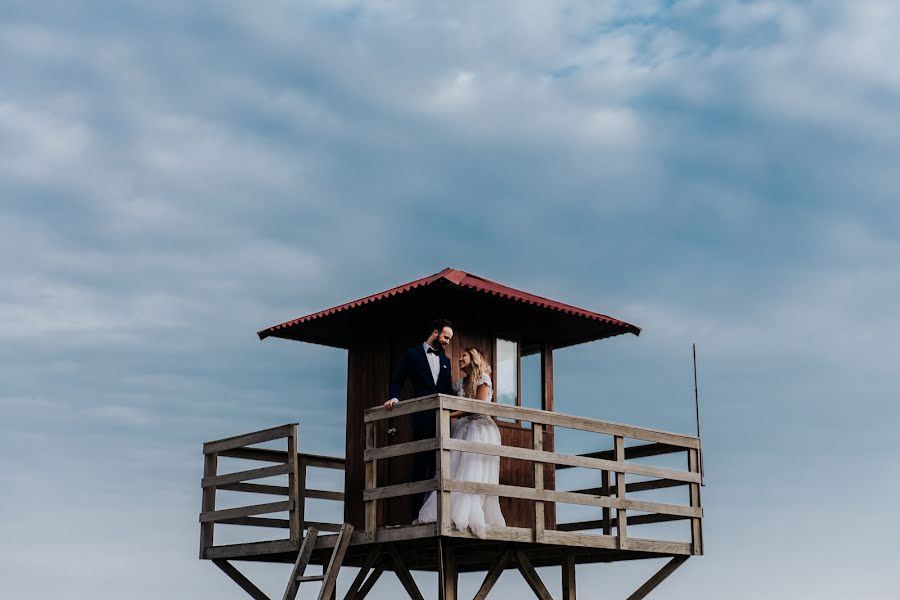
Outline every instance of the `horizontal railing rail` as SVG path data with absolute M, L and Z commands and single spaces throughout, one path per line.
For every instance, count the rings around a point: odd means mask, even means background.
M 472 493 L 533 501 L 535 515 L 531 542 L 555 543 L 568 539 L 595 546 L 645 550 L 653 547 L 680 547 L 676 542 L 661 541 L 655 546 L 649 540 L 628 537 L 627 526 L 682 520 L 691 520 L 690 553 L 702 553 L 699 461 L 700 439 L 693 436 L 534 409 L 502 405 L 440 394 L 404 401 L 390 409 L 376 407 L 365 411 L 366 445 L 364 453 L 366 483 L 363 498 L 366 509 L 366 536 L 369 541 L 377 541 L 377 504 L 385 499 L 437 491 L 438 529 L 439 535 L 453 535 L 449 517 L 450 492 Z M 531 462 L 534 468 L 534 486 L 530 487 L 452 480 L 449 473 L 450 451 L 467 452 Z M 531 422 L 533 431 L 533 447 L 525 448 L 471 442 L 450 437 L 450 414 L 452 410 Z M 435 412 L 437 434 L 435 438 L 377 447 L 375 426 L 384 419 L 427 411 Z M 420 452 L 437 452 L 437 476 L 429 480 L 377 486 L 378 461 Z M 578 455 L 543 450 L 543 432 L 546 427 L 571 429 L 612 436 L 613 449 Z M 558 469 L 585 468 L 600 472 L 601 486 L 569 491 L 544 489 L 544 465 L 554 465 Z M 601 508 L 603 518 L 560 524 L 551 532 L 545 531 L 544 505 L 548 502 L 580 505 Z M 689 487 L 688 505 L 640 500 L 627 497 L 631 493 L 677 487 Z M 626 462 L 632 459 L 687 452 L 687 470 Z M 626 483 L 625 476 L 644 476 L 647 480 Z M 568 533 L 601 529 L 603 534 Z M 515 527 L 516 531 L 507 534 L 521 540 L 521 532 Z M 625 439 L 641 443 L 625 447 Z M 628 515 L 628 511 L 644 513 Z
M 199 516 L 201 527 L 200 558 L 210 558 L 225 547 L 214 546 L 214 526 L 218 524 L 283 529 L 290 529 L 290 539 L 268 540 L 226 546 L 231 551 L 280 552 L 297 549 L 304 530 L 312 526 L 321 531 L 340 531 L 341 524 L 306 520 L 306 499 L 313 499 L 344 502 L 344 492 L 307 488 L 308 468 L 345 469 L 345 459 L 297 452 L 297 424 L 289 424 L 209 442 L 203 444 L 204 460 L 204 475 L 202 479 L 202 511 Z M 216 495 L 218 491 L 225 491 L 278 496 L 285 498 L 280 501 L 216 510 Z M 220 457 L 257 461 L 276 465 L 222 474 L 218 473 Z M 255 480 L 284 475 L 288 476 L 288 485 L 251 483 Z M 250 447 L 255 444 L 283 440 L 287 440 L 287 450 Z M 287 511 L 288 519 L 257 516 Z
M 209 442 L 203 444 L 204 462 L 204 475 L 201 482 L 202 491 L 202 511 L 199 516 L 201 527 L 200 558 L 207 558 L 210 552 L 217 549 L 214 543 L 216 524 L 289 529 L 289 539 L 247 543 L 243 545 L 250 547 L 266 544 L 273 547 L 290 548 L 299 547 L 301 532 L 302 512 L 299 508 L 299 494 L 298 467 L 300 460 L 297 451 L 297 424 L 293 423 Z M 248 493 L 258 493 L 285 497 L 281 501 L 216 510 L 217 494 L 218 490 Z M 218 473 L 220 456 L 278 464 L 270 466 L 222 474 Z M 288 450 L 282 451 L 248 447 L 252 445 L 286 439 Z M 288 486 L 248 483 L 255 480 L 284 475 L 288 476 Z M 273 518 L 256 516 L 288 511 L 288 519 Z
M 621 436 L 628 438 L 672 445 L 683 449 L 700 447 L 699 438 L 687 435 L 647 428 L 643 428 L 606 421 L 536 409 L 478 401 L 461 397 L 438 394 L 404 401 L 389 409 L 382 407 L 376 407 L 365 410 L 365 423 L 381 421 L 393 417 L 439 409 L 459 410 L 473 414 L 480 414 L 496 417 L 517 419 L 528 422 L 590 432 Z

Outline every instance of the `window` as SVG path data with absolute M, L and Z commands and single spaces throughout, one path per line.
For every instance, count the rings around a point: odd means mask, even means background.
M 497 369 L 495 385 L 496 402 L 500 404 L 518 405 L 518 344 L 513 341 L 497 339 L 497 354 L 496 361 Z
M 497 403 L 508 405 L 539 409 L 544 409 L 544 397 L 542 365 L 543 361 L 543 351 L 540 345 L 523 348 L 515 341 L 498 338 L 496 349 L 495 399 Z M 497 420 L 508 422 L 517 422 L 513 419 L 501 418 Z M 524 427 L 531 427 L 529 422 L 521 422 Z

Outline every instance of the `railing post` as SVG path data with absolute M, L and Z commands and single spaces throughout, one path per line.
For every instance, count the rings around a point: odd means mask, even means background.
M 611 510 L 607 507 L 602 507 L 602 527 L 603 535 L 611 536 Z M 605 470 L 601 470 L 601 495 L 608 498 L 610 495 L 609 471 Z
M 627 523 L 626 510 L 623 508 L 617 508 L 617 544 L 619 549 L 627 549 Z M 625 462 L 624 438 L 621 436 L 614 436 L 615 452 L 615 459 L 619 466 L 623 466 Z M 624 471 L 616 470 L 616 497 L 620 500 L 625 500 L 626 496 L 626 484 Z
M 436 493 L 438 535 L 450 535 L 451 529 L 451 507 L 450 492 L 445 491 L 445 480 L 450 478 L 450 451 L 444 448 L 444 441 L 450 438 L 450 411 L 441 407 L 436 412 L 436 430 L 438 438 L 438 447 L 436 459 L 436 479 L 438 483 L 438 489 Z
M 377 500 L 370 500 L 365 502 L 365 519 L 366 541 L 370 543 L 374 542 L 376 537 L 377 521 Z M 365 490 L 374 489 L 377 485 L 377 460 L 373 460 L 365 461 Z M 365 424 L 365 435 L 366 449 L 369 450 L 376 448 L 375 429 L 376 423 L 370 422 Z
M 534 513 L 535 517 L 534 528 L 534 541 L 540 543 L 544 542 L 545 524 L 545 507 L 543 501 L 534 501 Z M 534 476 L 534 490 L 539 491 L 544 491 L 544 463 L 533 460 Z M 533 435 L 533 449 L 539 451 L 543 451 L 543 425 L 536 423 L 532 423 Z
M 303 510 L 303 504 L 299 494 L 300 482 L 298 463 L 297 425 L 294 424 L 287 436 L 287 462 L 290 467 L 290 471 L 288 475 L 288 495 L 292 508 L 289 513 L 290 540 L 299 547 L 300 542 L 302 535 L 301 525 Z
M 214 522 L 201 523 L 200 559 L 204 559 L 205 555 L 206 549 L 214 545 Z M 202 512 L 210 512 L 215 510 L 216 486 L 204 487 L 202 493 Z M 217 476 L 217 459 L 218 455 L 215 451 L 204 456 L 204 470 L 203 479 Z
M 296 508 L 298 527 L 298 541 L 304 537 L 306 528 L 305 511 L 305 504 L 307 496 L 307 488 L 308 458 L 305 456 L 298 456 L 298 490 L 297 497 Z
M 691 550 L 693 554 L 698 555 L 703 554 L 702 531 L 701 518 L 691 518 Z M 700 473 L 698 449 L 688 449 L 688 463 L 689 471 L 693 473 Z M 701 504 L 700 493 L 700 485 L 696 483 L 691 483 L 689 488 L 690 492 L 690 505 L 694 508 L 699 508 Z

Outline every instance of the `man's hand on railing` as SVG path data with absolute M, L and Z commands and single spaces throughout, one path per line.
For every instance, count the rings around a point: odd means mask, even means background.
M 387 409 L 392 409 L 395 405 L 399 403 L 399 399 L 393 398 L 385 402 L 383 406 Z

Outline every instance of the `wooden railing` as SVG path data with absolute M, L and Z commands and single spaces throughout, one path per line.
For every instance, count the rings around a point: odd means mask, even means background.
M 700 440 L 695 437 L 545 411 L 478 401 L 454 396 L 434 395 L 402 402 L 390 410 L 379 407 L 366 410 L 365 489 L 364 493 L 366 537 L 368 541 L 377 541 L 378 503 L 386 499 L 432 491 L 437 492 L 437 534 L 455 536 L 466 535 L 450 528 L 450 492 L 463 492 L 531 500 L 534 505 L 534 522 L 531 528 L 496 528 L 488 533 L 492 539 L 578 545 L 605 548 L 695 554 L 702 554 L 699 458 Z M 450 480 L 449 463 L 452 450 L 530 461 L 534 469 L 534 487 L 528 487 Z M 533 448 L 521 448 L 464 441 L 450 437 L 450 412 L 457 411 L 532 422 Z M 435 411 L 437 437 L 383 447 L 376 447 L 376 424 L 385 419 L 425 411 Z M 377 487 L 378 462 L 388 458 L 429 451 L 437 452 L 436 475 L 434 479 Z M 582 455 L 545 451 L 542 446 L 544 428 L 550 426 L 613 436 L 612 450 Z M 600 471 L 601 487 L 568 491 L 544 489 L 544 464 L 553 464 L 558 469 L 579 467 Z M 691 520 L 691 541 L 684 543 L 629 537 L 627 526 L 680 519 Z M 548 502 L 591 506 L 602 509 L 600 520 L 559 524 L 555 530 L 545 530 L 544 505 Z M 685 505 L 629 499 L 628 493 L 688 485 L 690 503 Z M 687 469 L 683 470 L 632 463 L 628 459 L 676 453 L 687 453 Z M 626 473 L 646 477 L 645 481 L 625 483 Z M 575 533 L 590 529 L 601 529 L 603 534 Z M 637 440 L 644 443 L 626 447 L 625 440 Z M 648 514 L 627 516 L 630 510 Z
M 204 443 L 204 473 L 202 481 L 202 511 L 199 518 L 201 526 L 200 558 L 213 558 L 250 552 L 278 552 L 298 549 L 304 529 L 314 527 L 321 531 L 340 531 L 341 524 L 305 520 L 307 499 L 321 499 L 344 502 L 344 492 L 308 489 L 306 485 L 308 468 L 345 469 L 345 459 L 297 453 L 297 424 L 296 423 Z M 288 529 L 291 533 L 288 539 L 253 542 L 223 546 L 214 546 L 214 528 L 216 524 Z M 217 490 L 281 496 L 280 501 L 218 510 L 216 505 Z M 275 464 L 271 466 L 223 474 L 218 473 L 219 457 L 235 458 Z M 256 480 L 283 475 L 288 477 L 287 486 L 249 483 Z M 256 444 L 287 440 L 287 451 L 250 447 Z M 257 516 L 288 511 L 288 519 Z

